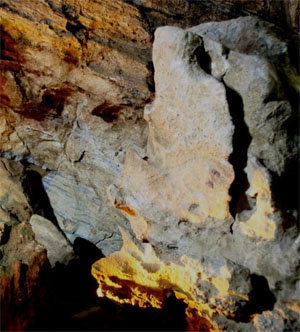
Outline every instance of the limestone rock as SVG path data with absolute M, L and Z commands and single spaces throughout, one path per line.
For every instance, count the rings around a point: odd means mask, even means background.
M 42 2 L 3 0 L 1 4 L 1 66 L 0 155 L 5 158 L 25 161 L 52 171 L 73 183 L 73 176 L 81 181 L 83 189 L 96 179 L 97 192 L 89 199 L 100 200 L 104 208 L 97 212 L 97 219 L 91 212 L 90 219 L 78 236 L 85 236 L 94 243 L 105 240 L 98 246 L 108 254 L 120 248 L 121 238 L 116 226 L 124 223 L 124 219 L 107 203 L 106 186 L 118 180 L 125 158 L 125 151 L 132 145 L 139 150 L 142 157 L 146 157 L 144 150 L 148 127 L 143 119 L 142 107 L 152 101 L 155 88 L 153 81 L 153 69 L 151 53 L 154 29 L 162 25 L 170 24 L 181 27 L 187 27 L 206 21 L 225 19 L 241 14 L 254 13 L 278 24 L 283 27 L 290 26 L 290 30 L 295 27 L 297 11 L 292 4 L 285 7 L 280 2 L 264 6 L 261 2 L 256 4 L 244 2 L 238 6 L 231 0 L 225 2 L 217 0 L 191 2 L 186 0 L 142 1 L 94 1 L 52 0 Z M 221 84 L 209 77 L 210 86 L 217 89 L 220 96 L 224 92 Z M 290 109 L 284 103 L 278 109 L 269 108 L 269 112 L 278 114 L 283 107 L 287 115 Z M 49 194 L 55 192 L 62 197 L 64 193 L 62 186 L 49 189 Z M 93 237 L 95 220 L 98 228 L 104 231 Z M 69 211 L 63 219 L 74 220 L 74 213 Z M 60 210 L 60 202 L 52 199 L 55 211 Z M 283 10 L 287 11 L 290 22 L 280 14 Z M 271 152 L 278 157 L 277 150 L 282 148 L 282 143 Z M 79 200 L 68 199 L 73 207 Z M 204 186 L 211 186 L 214 181 L 208 180 Z M 224 169 L 229 182 L 231 173 Z M 203 123 L 202 129 L 207 125 L 211 127 L 211 123 Z M 196 202 L 190 209 L 197 209 Z M 187 126 L 196 119 L 191 118 Z M 226 194 L 222 192 L 223 197 L 226 202 Z M 197 160 L 191 169 L 196 168 Z
M 86 185 L 83 178 L 80 182 L 76 182 L 76 178 L 53 172 L 44 178 L 44 182 L 45 188 L 48 194 L 60 227 L 72 243 L 78 237 L 86 239 L 96 245 L 104 254 L 108 254 L 120 248 L 121 240 L 120 236 L 117 231 L 117 228 L 120 223 L 126 224 L 123 217 L 117 213 L 110 214 L 109 203 L 105 196 L 101 192 L 98 192 L 97 181 L 90 180 Z
M 107 256 L 121 247 L 121 236 L 116 227 L 122 226 L 127 233 L 122 250 L 95 265 L 94 272 L 101 283 L 104 294 L 124 302 L 161 306 L 165 296 L 173 292 L 188 303 L 187 315 L 191 329 L 206 330 L 217 328 L 238 331 L 262 330 L 268 326 L 296 330 L 298 303 L 296 296 L 299 242 L 296 224 L 298 203 L 298 100 L 299 78 L 293 65 L 299 59 L 290 50 L 298 40 L 299 10 L 293 1 L 246 1 L 227 0 L 189 1 L 185 0 L 81 1 L 68 0 L 26 1 L 2 0 L 0 6 L 1 39 L 0 112 L 0 156 L 5 158 L 0 163 L 0 216 L 4 239 L 20 221 L 30 233 L 28 222 L 33 213 L 57 222 L 72 243 L 78 236 L 95 243 Z M 204 22 L 220 20 L 254 14 L 284 28 L 284 41 L 275 34 L 277 28 L 254 18 L 241 18 L 233 21 L 208 23 L 185 31 L 175 27 L 157 30 L 153 58 L 155 65 L 155 86 L 152 78 L 153 74 L 151 51 L 154 29 L 167 24 L 185 28 Z M 26 263 L 31 271 L 38 271 L 47 261 L 44 248 L 39 246 L 33 264 Z M 27 267 L 12 259 L 7 264 L 15 267 L 17 277 Z M 28 164 L 41 167 L 29 176 Z M 120 284 L 124 294 L 117 294 Z M 131 227 L 121 213 L 130 220 Z M 15 229 L 22 234 L 22 226 Z M 110 270 L 110 261 L 116 266 Z
M 191 330 L 261 331 L 266 327 L 297 330 L 299 321 L 292 309 L 300 305 L 296 295 L 299 263 L 296 258 L 299 247 L 299 233 L 297 229 L 296 185 L 290 172 L 298 168 L 298 135 L 293 124 L 297 120 L 298 109 L 294 97 L 299 91 L 299 76 L 289 60 L 287 45 L 273 32 L 272 26 L 255 18 L 248 17 L 219 23 L 208 23 L 186 30 L 173 27 L 164 27 L 156 30 L 153 51 L 156 92 L 155 101 L 145 108 L 145 118 L 149 126 L 149 133 L 146 157 L 131 149 L 127 153 L 120 183 L 109 186 L 108 193 L 111 203 L 129 219 L 133 232 L 122 231 L 124 244 L 121 250 L 95 263 L 92 271 L 99 284 L 98 294 L 120 302 L 146 306 L 162 307 L 167 294 L 171 292 L 188 304 L 186 314 Z M 289 178 L 290 193 L 285 183 Z
M 47 256 L 51 265 L 54 267 L 57 261 L 58 262 L 63 264 L 67 264 L 74 256 L 73 248 L 71 246 L 63 235 L 52 222 L 38 215 L 32 215 L 29 221 L 34 232 L 36 241 L 44 246 L 47 250 Z
M 148 63 L 151 59 L 150 44 L 150 34 L 143 27 L 143 20 L 138 10 L 134 7 L 121 1 L 116 2 L 111 6 L 105 2 L 75 3 L 63 4 L 59 1 L 48 3 L 19 3 L 17 11 L 14 2 L 7 1 L 1 10 L 2 30 L 1 36 L 4 46 L 5 66 L 1 77 L 3 101 L 0 113 L 0 143 L 1 155 L 9 159 L 22 160 L 55 172 L 44 180 L 44 184 L 57 173 L 56 179 L 65 178 L 69 184 L 49 188 L 53 181 L 46 186 L 57 218 L 63 230 L 62 219 L 55 211 L 64 211 L 64 219 L 73 224 L 78 222 L 78 233 L 66 229 L 69 234 L 73 233 L 72 241 L 77 235 L 98 244 L 106 254 L 119 249 L 121 245 L 121 237 L 116 226 L 125 221 L 107 202 L 106 187 L 120 174 L 126 151 L 129 145 L 144 147 L 147 133 L 141 107 L 153 94 L 148 88 L 152 73 Z M 85 203 L 78 205 L 84 207 L 84 218 L 78 217 L 74 209 L 68 214 L 65 210 L 68 205 L 75 207 L 79 200 L 75 197 L 67 198 L 59 202 L 52 197 L 65 197 L 64 187 L 83 191 L 91 186 Z M 89 212 L 89 201 L 100 202 L 98 207 Z M 92 189 L 90 182 L 97 190 Z

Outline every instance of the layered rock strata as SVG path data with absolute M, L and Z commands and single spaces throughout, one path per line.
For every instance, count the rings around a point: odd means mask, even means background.
M 95 263 L 92 272 L 99 283 L 98 295 L 107 297 L 122 303 L 144 306 L 162 307 L 165 299 L 173 293 L 179 299 L 183 299 L 188 305 L 186 312 L 190 330 L 213 331 L 267 331 L 297 330 L 299 326 L 299 234 L 297 225 L 298 163 L 298 147 L 299 77 L 289 58 L 286 44 L 273 33 L 272 26 L 252 17 L 248 17 L 219 23 L 207 23 L 185 30 L 173 26 L 156 29 L 153 51 L 156 93 L 154 103 L 145 107 L 144 116 L 150 130 L 145 154 L 131 148 L 127 153 L 120 184 L 113 184 L 108 189 L 109 200 L 130 222 L 132 231 L 122 230 L 124 244 L 121 250 Z

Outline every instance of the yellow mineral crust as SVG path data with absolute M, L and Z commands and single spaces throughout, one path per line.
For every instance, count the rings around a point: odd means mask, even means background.
M 272 206 L 272 195 L 268 181 L 268 176 L 264 173 L 262 168 L 255 170 L 252 178 L 251 185 L 249 192 L 249 196 L 256 197 L 256 211 L 250 218 L 247 222 L 241 223 L 239 225 L 241 232 L 248 236 L 252 238 L 256 238 L 262 240 L 270 240 L 275 238 L 275 234 L 277 229 L 276 223 L 274 219 L 274 209 Z
M 231 276 L 229 269 L 225 266 L 221 268 L 219 276 L 209 276 L 205 273 L 205 269 L 200 262 L 184 255 L 180 258 L 180 262 L 176 263 L 169 261 L 162 261 L 158 255 L 153 249 L 152 245 L 148 243 L 143 243 L 140 249 L 124 230 L 120 229 L 123 239 L 123 246 L 121 250 L 111 255 L 96 262 L 92 267 L 92 275 L 97 279 L 99 286 L 97 293 L 99 297 L 106 297 L 116 302 L 137 305 L 143 308 L 147 307 L 162 308 L 164 299 L 172 293 L 179 299 L 184 301 L 188 305 L 187 312 L 187 320 L 191 321 L 195 320 L 195 314 L 200 321 L 204 319 L 207 323 L 215 312 L 208 304 L 197 300 L 195 297 L 200 296 L 199 290 L 196 285 L 199 280 L 203 281 L 207 280 L 215 287 L 216 293 L 212 296 L 226 298 L 230 293 L 228 280 Z M 247 295 L 234 293 L 234 295 L 247 299 Z M 211 324 L 210 331 L 217 331 Z

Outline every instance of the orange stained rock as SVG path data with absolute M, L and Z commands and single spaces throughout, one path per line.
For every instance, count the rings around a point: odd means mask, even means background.
M 21 56 L 26 60 L 26 56 L 30 59 L 30 48 L 36 48 L 40 51 L 46 49 L 55 54 L 72 54 L 72 57 L 81 58 L 82 51 L 81 46 L 76 38 L 67 36 L 60 37 L 57 35 L 45 24 L 37 25 L 33 22 L 19 16 L 0 9 L 0 24 L 5 25 L 5 30 L 15 42 L 15 49 L 20 52 Z
M 136 214 L 134 210 L 128 206 L 120 204 L 119 205 L 118 203 L 114 206 L 118 209 L 123 211 L 131 216 L 136 216 Z

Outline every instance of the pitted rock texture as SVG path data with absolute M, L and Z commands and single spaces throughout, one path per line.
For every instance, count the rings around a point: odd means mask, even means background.
M 252 17 L 248 17 L 219 23 L 207 23 L 185 30 L 173 26 L 156 29 L 153 50 L 156 93 L 152 104 L 146 106 L 144 115 L 149 127 L 149 135 L 145 155 L 131 148 L 127 153 L 120 183 L 109 186 L 108 194 L 113 205 L 127 217 L 133 232 L 122 231 L 124 244 L 121 250 L 95 263 L 92 271 L 99 284 L 98 294 L 120 302 L 161 308 L 166 297 L 171 293 L 188 304 L 186 312 L 190 330 L 209 331 L 265 331 L 267 325 L 270 330 L 299 330 L 299 261 L 297 257 L 300 243 L 297 221 L 298 177 L 298 131 L 294 128 L 298 120 L 300 79 L 289 58 L 287 46 L 274 32 L 273 26 Z

